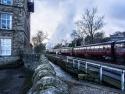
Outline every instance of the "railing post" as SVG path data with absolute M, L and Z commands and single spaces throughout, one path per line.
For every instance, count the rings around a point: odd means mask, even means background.
M 74 67 L 75 60 L 73 58 L 73 69 Z
M 80 60 L 78 60 L 78 70 L 80 70 Z
M 100 83 L 102 80 L 102 66 L 100 64 Z
M 125 72 L 124 74 L 125 71 L 122 71 L 121 76 L 121 90 L 124 91 L 124 86 L 125 78 L 124 80 Z
M 85 60 L 85 72 L 87 73 L 88 64 Z
M 68 62 L 68 55 L 67 57 L 67 64 Z

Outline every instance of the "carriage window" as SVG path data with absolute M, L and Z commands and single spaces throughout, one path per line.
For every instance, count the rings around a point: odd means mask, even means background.
M 105 48 L 108 48 L 108 45 L 105 45 Z
M 97 49 L 97 46 L 95 46 L 95 49 Z
M 93 47 L 92 45 L 92 49 L 95 49 L 94 45 Z
M 108 48 L 108 45 L 103 46 L 106 48 Z
M 111 48 L 110 44 L 109 46 L 108 44 L 108 48 Z
M 116 44 L 116 47 L 119 48 L 125 47 L 124 44 Z
M 121 49 L 122 48 L 122 44 L 120 44 Z
M 84 50 L 86 48 L 84 47 L 81 49 Z
M 96 46 L 94 46 L 94 49 L 96 49 Z
M 108 48 L 108 45 L 104 45 L 103 48 Z
M 107 48 L 107 45 L 105 45 L 104 44 L 103 49 Z
M 104 48 L 105 45 L 102 45 L 101 48 Z
M 99 48 L 103 48 L 103 46 L 99 46 Z
M 125 48 L 125 43 L 123 43 L 121 44 L 122 48 Z

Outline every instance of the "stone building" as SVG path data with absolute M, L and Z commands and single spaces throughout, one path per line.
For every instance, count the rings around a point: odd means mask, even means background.
M 30 16 L 33 11 L 34 13 L 34 2 L 30 0 L 0 0 L 0 56 L 16 56 L 20 54 L 20 52 L 25 51 L 25 53 L 30 46 Z

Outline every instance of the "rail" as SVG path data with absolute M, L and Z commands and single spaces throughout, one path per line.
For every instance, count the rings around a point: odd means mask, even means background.
M 67 63 L 71 61 L 73 62 L 71 62 L 73 65 L 74 68 L 76 64 L 75 65 L 76 62 L 74 61 L 77 61 L 77 69 L 80 70 L 80 67 L 83 62 L 85 64 L 84 69 L 85 67 L 85 71 L 87 74 L 88 68 L 91 64 L 92 65 L 91 68 L 94 67 L 92 68 L 98 67 L 99 69 L 99 75 L 100 83 L 103 79 L 103 75 L 110 76 L 111 77 L 113 76 L 104 74 L 103 70 L 104 71 L 105 70 L 106 72 L 106 70 L 111 74 L 117 74 L 115 73 L 119 74 L 118 77 L 113 77 L 113 79 L 120 80 L 121 85 L 119 86 L 121 86 L 121 90 L 124 91 L 125 89 L 125 70 L 117 68 L 110 67 L 105 65 L 99 64 L 94 63 L 86 61 L 87 60 L 83 60 L 75 59 L 72 57 L 67 56 Z

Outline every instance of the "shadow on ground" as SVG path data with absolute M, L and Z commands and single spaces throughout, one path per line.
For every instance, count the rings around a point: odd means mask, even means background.
M 32 72 L 23 66 L 13 69 L 12 68 L 10 69 L 1 69 L 0 72 L 0 94 L 26 94 L 26 93 L 30 88 L 32 86 L 32 82 L 31 80 L 32 76 Z

